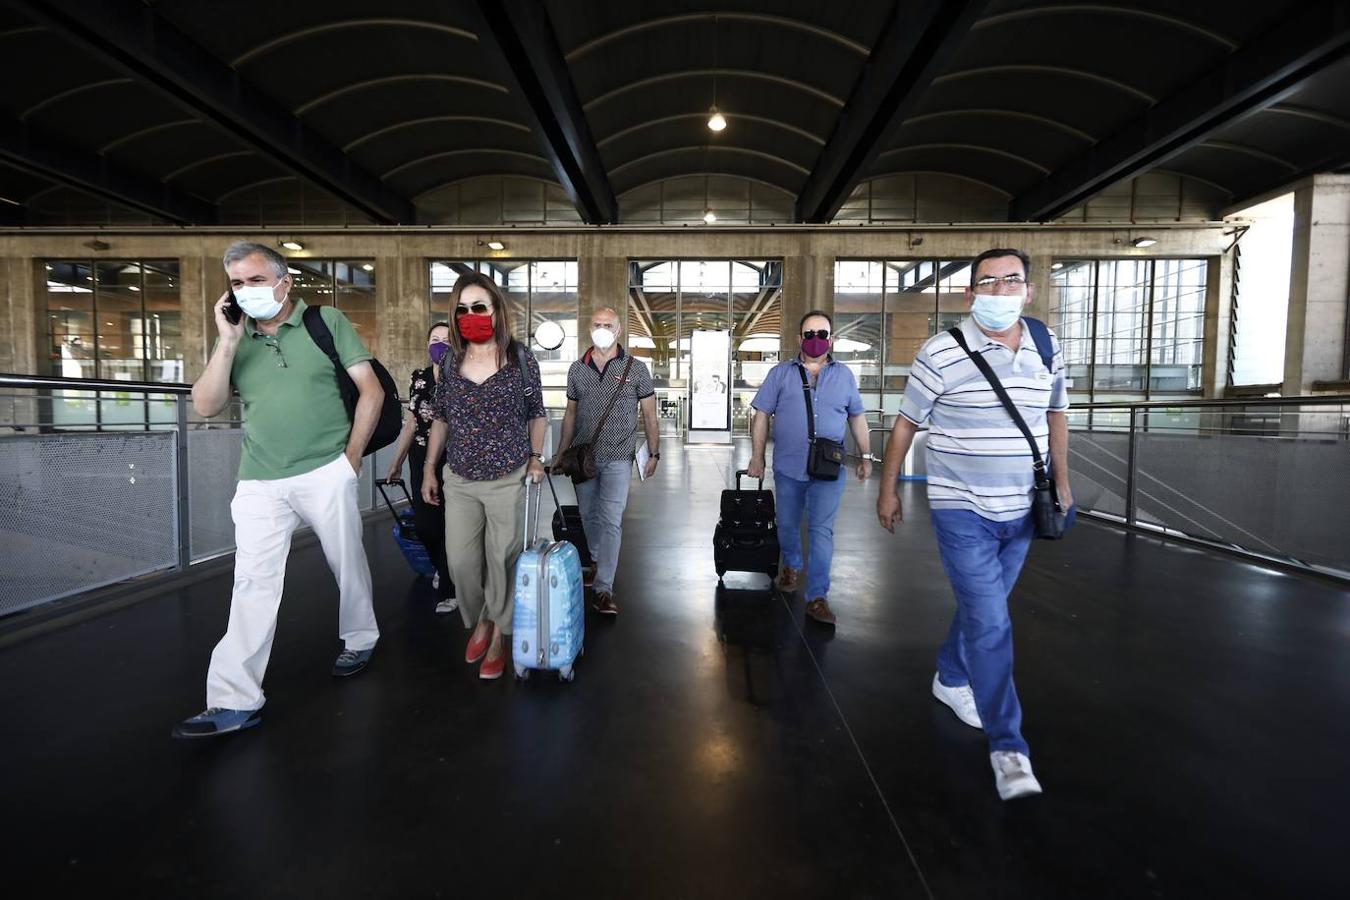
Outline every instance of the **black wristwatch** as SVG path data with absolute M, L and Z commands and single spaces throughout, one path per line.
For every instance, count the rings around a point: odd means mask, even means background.
M 541 453 L 531 452 L 530 455 L 532 457 L 538 459 L 542 462 L 543 457 Z
M 659 460 L 662 457 L 659 451 L 654 452 L 649 452 L 649 456 L 650 458 Z

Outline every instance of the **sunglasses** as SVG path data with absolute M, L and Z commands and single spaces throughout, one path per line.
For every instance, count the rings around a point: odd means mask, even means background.
M 802 340 L 808 340 L 814 338 L 825 339 L 829 339 L 830 335 L 830 329 L 820 329 L 813 331 L 808 330 L 802 333 Z
M 454 312 L 456 318 L 471 313 L 477 315 L 487 315 L 492 312 L 492 308 L 487 304 L 479 302 L 475 303 L 468 307 L 462 306 L 457 306 Z

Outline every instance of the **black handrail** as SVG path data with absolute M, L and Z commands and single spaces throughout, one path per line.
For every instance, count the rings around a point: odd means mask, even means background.
M 169 394 L 190 394 L 193 385 L 182 383 L 162 383 L 73 378 L 57 376 L 25 375 L 0 373 L 0 386 L 18 388 L 50 388 L 87 391 L 134 391 L 144 393 Z
M 1329 406 L 1350 404 L 1350 395 L 1332 395 L 1239 399 L 1201 399 L 1174 401 L 1107 401 L 1088 403 L 1073 403 L 1070 395 L 1071 405 L 1068 411 L 1117 409 L 1121 410 L 1138 409 L 1205 408 L 1305 406 Z

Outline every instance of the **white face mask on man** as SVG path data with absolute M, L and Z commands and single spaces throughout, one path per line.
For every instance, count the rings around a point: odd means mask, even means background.
M 244 285 L 233 290 L 236 299 L 244 312 L 256 321 L 265 321 L 273 318 L 279 313 L 284 304 L 284 296 L 282 302 L 275 299 L 275 286 Z
M 591 335 L 594 346 L 603 351 L 609 349 L 616 341 L 617 337 L 615 333 L 608 328 L 599 327 L 592 330 Z

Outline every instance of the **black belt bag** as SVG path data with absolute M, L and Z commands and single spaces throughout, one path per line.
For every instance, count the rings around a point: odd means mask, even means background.
M 806 469 L 808 476 L 816 480 L 834 481 L 838 479 L 846 457 L 845 445 L 841 442 L 817 437 L 815 433 L 812 395 L 807 375 L 804 366 L 797 365 L 802 380 L 805 399 L 809 446 Z
M 1065 510 L 1061 507 L 1057 493 L 1037 444 L 1028 426 L 993 370 L 980 353 L 971 351 L 959 327 L 950 329 L 949 333 L 981 372 L 997 395 L 1000 401 L 1029 444 L 1033 458 L 1033 473 L 1034 481 L 1031 512 L 1036 538 L 1055 540 L 1062 539 L 1076 517 L 1073 509 Z

